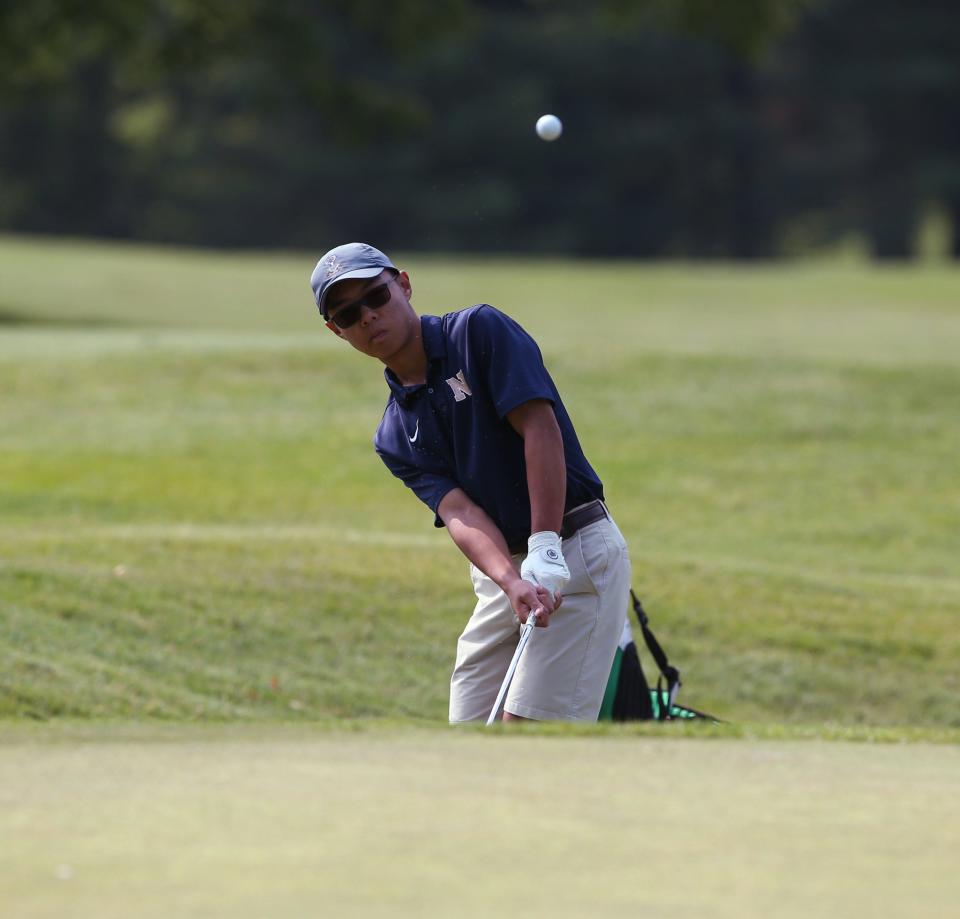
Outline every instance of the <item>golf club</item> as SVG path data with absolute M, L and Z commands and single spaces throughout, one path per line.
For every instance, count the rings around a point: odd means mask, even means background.
M 530 612 L 522 629 L 518 644 L 504 678 L 495 702 L 486 723 L 488 727 L 496 721 L 516 669 L 525 647 L 536 625 L 537 612 Z

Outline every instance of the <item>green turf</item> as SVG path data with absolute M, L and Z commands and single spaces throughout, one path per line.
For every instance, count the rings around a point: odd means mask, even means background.
M 611 729 L 594 736 L 577 731 L 496 733 L 382 726 L 352 731 L 287 726 L 149 727 L 17 728 L 0 741 L 0 837 L 6 840 L 0 886 L 4 915 L 56 919 L 65 915 L 110 917 L 417 916 L 823 916 L 945 917 L 954 913 L 960 894 L 955 858 L 960 838 L 960 756 L 955 746 L 696 740 L 678 743 Z
M 241 255 L 5 238 L 0 247 L 0 717 L 258 719 L 388 716 L 443 720 L 454 641 L 471 607 L 465 563 L 418 502 L 383 470 L 369 444 L 386 396 L 379 368 L 328 333 L 314 312 L 307 283 L 315 255 Z M 512 313 L 538 338 L 632 551 L 635 584 L 687 682 L 681 700 L 740 723 L 960 727 L 960 569 L 960 426 L 960 271 L 819 264 L 753 267 L 408 258 L 418 307 L 436 313 L 486 299 Z

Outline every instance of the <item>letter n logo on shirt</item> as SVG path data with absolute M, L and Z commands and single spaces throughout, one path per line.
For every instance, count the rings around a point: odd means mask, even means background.
M 465 379 L 462 369 L 455 376 L 448 378 L 445 382 L 450 386 L 455 398 L 456 402 L 464 401 L 468 396 L 472 396 L 472 391 Z

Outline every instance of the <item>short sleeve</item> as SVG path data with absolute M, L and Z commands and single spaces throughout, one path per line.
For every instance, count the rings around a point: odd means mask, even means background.
M 445 525 L 438 515 L 438 507 L 444 496 L 455 488 L 459 487 L 457 482 L 450 477 L 437 472 L 426 471 L 402 461 L 378 448 L 377 452 L 381 459 L 393 475 L 401 480 L 435 514 L 434 525 L 441 528 Z
M 536 342 L 516 321 L 489 305 L 483 305 L 475 310 L 470 319 L 470 350 L 498 415 L 502 419 L 517 406 L 534 399 L 545 399 L 555 405 L 556 393 L 552 381 L 544 365 L 542 355 Z

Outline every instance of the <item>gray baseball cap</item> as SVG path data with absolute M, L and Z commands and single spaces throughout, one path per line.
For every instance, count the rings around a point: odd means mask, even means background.
M 335 247 L 326 253 L 318 262 L 311 276 L 311 287 L 318 307 L 324 319 L 328 319 L 325 301 L 326 295 L 333 286 L 341 281 L 375 277 L 386 268 L 398 273 L 398 270 L 389 258 L 381 251 L 367 244 L 354 242 Z

